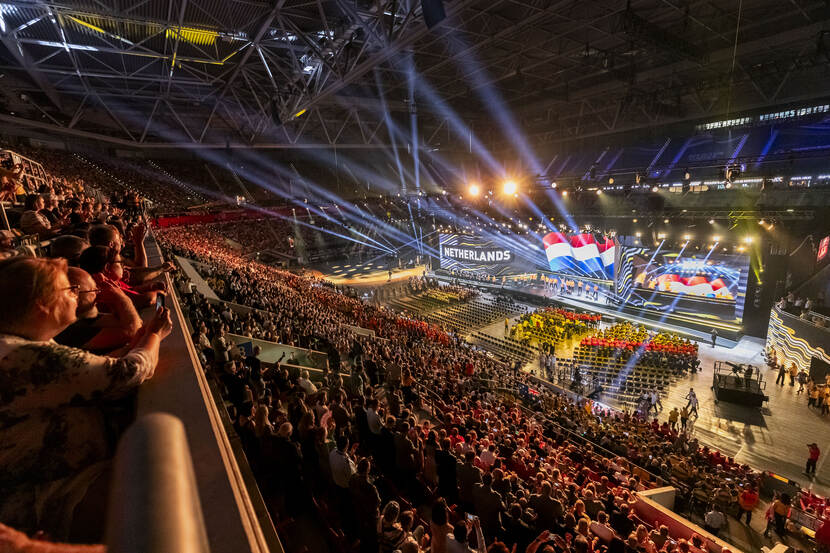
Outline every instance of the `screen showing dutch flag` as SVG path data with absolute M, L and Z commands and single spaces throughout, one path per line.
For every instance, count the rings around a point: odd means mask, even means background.
M 585 277 L 604 279 L 614 279 L 614 263 L 616 251 L 616 243 L 610 238 L 603 236 L 597 238 L 592 234 L 587 233 L 568 235 L 556 232 L 548 233 L 543 239 L 545 250 L 551 271 L 567 273 Z

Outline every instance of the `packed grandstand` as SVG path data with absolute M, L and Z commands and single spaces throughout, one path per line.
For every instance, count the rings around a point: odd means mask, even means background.
M 830 203 L 829 2 L 819 0 L 725 0 L 721 2 L 622 0 L 141 0 L 0 1 L 0 553 L 830 553 Z
M 160 213 L 149 219 L 141 185 L 123 190 L 84 173 L 82 161 L 69 155 L 43 152 L 40 157 L 49 168 L 41 180 L 4 176 L 15 197 L 6 212 L 12 230 L 5 231 L 0 276 L 3 307 L 3 462 L 2 529 L 10 541 L 38 531 L 54 540 L 102 539 L 103 525 L 89 525 L 89 516 L 103 508 L 100 495 L 85 497 L 102 484 L 115 441 L 131 420 L 130 397 L 154 375 L 160 344 L 171 333 L 171 302 L 179 303 L 187 336 L 230 421 L 273 521 L 287 529 L 299 519 L 312 520 L 332 551 L 458 551 L 461 546 L 477 551 L 597 551 L 694 552 L 710 549 L 729 517 L 767 517 L 767 530 L 781 539 L 793 530 L 792 507 L 823 518 L 823 506 L 807 491 L 759 499 L 768 466 L 747 467 L 701 442 L 688 425 L 688 407 L 650 414 L 654 403 L 620 402 L 617 408 L 570 392 L 567 379 L 516 363 L 468 341 L 465 328 L 447 328 L 411 312 L 402 313 L 317 276 L 262 263 L 250 255 L 286 232 L 284 219 L 258 216 L 231 222 L 170 223 Z M 697 341 L 627 322 L 608 324 L 599 313 L 564 307 L 542 307 L 504 321 L 506 340 L 539 353 L 542 368 L 570 367 L 571 376 L 624 364 L 632 374 L 616 372 L 608 384 L 625 385 L 641 369 L 668 379 L 699 368 Z M 478 302 L 491 293 L 418 275 L 405 280 L 404 292 L 438 312 Z M 675 492 L 672 511 L 706 528 L 697 532 L 665 518 L 647 519 L 642 502 L 649 491 L 669 485 Z M 159 244 L 165 262 L 148 263 L 147 244 Z M 263 346 L 285 347 L 280 358 L 260 359 Z M 514 300 L 494 300 L 492 310 L 517 306 Z M 303 539 L 285 532 L 288 548 L 299 547 Z M 663 384 L 642 387 L 640 395 L 663 391 Z M 211 211 L 207 219 L 222 220 L 223 211 Z M 570 360 L 560 349 L 573 341 Z M 823 525 L 812 539 L 823 540 Z

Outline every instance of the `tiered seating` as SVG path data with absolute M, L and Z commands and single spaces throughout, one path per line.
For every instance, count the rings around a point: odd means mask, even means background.
M 416 295 L 392 300 L 388 301 L 390 305 L 397 309 L 416 314 L 425 314 L 433 312 L 437 310 L 446 308 L 448 304 L 431 297 L 422 295 Z
M 478 331 L 474 331 L 471 336 L 473 343 L 512 363 L 517 361 L 523 364 L 533 361 L 539 354 L 538 349 L 532 346 L 526 346 L 517 341 L 510 338 L 505 339 L 492 336 Z
M 585 376 L 589 378 L 594 377 L 603 386 L 605 395 L 625 404 L 634 404 L 642 392 L 656 390 L 661 395 L 671 382 L 672 373 L 668 370 L 650 365 L 641 359 L 636 362 L 631 359 L 626 360 L 620 357 L 608 356 L 593 352 L 581 345 L 574 350 L 573 363 L 578 366 Z
M 452 306 L 435 312 L 426 317 L 430 322 L 460 330 L 480 328 L 520 313 L 523 309 L 516 305 L 497 304 L 493 301 L 488 299 L 478 299 L 471 302 Z

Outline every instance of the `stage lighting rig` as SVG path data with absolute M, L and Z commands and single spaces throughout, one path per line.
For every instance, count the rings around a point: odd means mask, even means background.
M 508 180 L 503 183 L 503 191 L 505 195 L 513 195 L 517 193 L 518 187 L 517 183 L 513 180 Z
M 476 184 L 470 184 L 468 188 L 468 195 L 471 197 L 478 197 L 480 193 L 480 187 Z

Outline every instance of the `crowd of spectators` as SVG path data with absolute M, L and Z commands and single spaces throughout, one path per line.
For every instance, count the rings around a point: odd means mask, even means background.
M 26 538 L 25 533 L 41 532 L 53 539 L 96 543 L 102 539 L 110 462 L 118 436 L 133 417 L 133 396 L 139 385 L 154 375 L 161 341 L 170 333 L 172 325 L 168 310 L 158 304 L 157 295 L 167 293 L 163 274 L 174 269 L 172 263 L 149 267 L 144 245 L 147 230 L 141 215 L 141 199 L 121 196 L 110 198 L 75 177 L 49 173 L 38 181 L 36 193 L 22 195 L 22 202 L 5 208 L 13 230 L 5 232 L 0 267 L 0 426 L 0 523 L 0 538 L 4 551 L 98 551 L 99 547 L 64 547 Z M 25 244 L 19 242 L 26 235 L 37 235 Z
M 805 298 L 790 291 L 788 294 L 780 298 L 776 305 L 781 310 L 809 321 L 818 326 L 824 327 L 828 326 L 828 318 L 826 314 L 824 302 L 824 295 L 821 291 L 814 299 L 809 297 Z
M 263 486 L 278 497 L 290 498 L 282 507 L 287 511 L 315 508 L 365 551 L 470 551 L 507 551 L 515 543 L 521 551 L 597 551 L 601 550 L 694 551 L 687 542 L 673 539 L 633 516 L 635 493 L 661 480 L 679 486 L 679 502 L 697 506 L 703 514 L 712 511 L 710 497 L 722 498 L 715 506 L 737 516 L 739 495 L 756 487 L 758 474 L 703 446 L 668 423 L 600 409 L 589 402 L 576 403 L 544 390 L 533 398 L 530 410 L 500 390 L 515 390 L 527 377 L 416 319 L 402 318 L 338 294 L 314 280 L 242 260 L 237 254 L 184 227 L 159 232 L 164 247 L 206 265 L 226 283 L 224 299 L 271 312 L 241 316 L 192 293 L 183 298 L 208 372 L 226 388 L 237 427 Z M 275 340 L 329 352 L 329 368 L 316 378 L 288 362 L 265 369 L 256 356 L 236 359 L 221 337 L 229 328 L 271 332 Z M 376 338 L 354 334 L 345 324 L 375 330 Z

